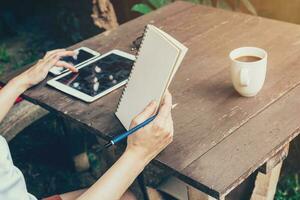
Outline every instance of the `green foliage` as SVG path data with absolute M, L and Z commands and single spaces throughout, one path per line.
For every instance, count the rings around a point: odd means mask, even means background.
M 297 174 L 293 174 L 295 175 L 287 176 L 279 183 L 277 191 L 276 190 L 275 200 L 299 200 L 300 198 L 300 192 L 299 175 Z
M 2 45 L 1 47 L 0 45 L 0 62 L 6 63 L 10 62 L 11 58 L 8 52 L 6 47 L 4 46 L 6 45 Z
M 149 3 L 155 8 L 159 8 L 172 2 L 171 0 L 148 0 Z
M 203 4 L 203 0 L 189 0 L 189 2 L 199 4 Z
M 136 4 L 132 7 L 132 11 L 134 11 L 138 12 L 142 14 L 146 14 L 152 11 L 153 9 L 149 6 L 147 4 L 139 3 L 140 4 Z
M 145 3 L 140 3 L 136 4 L 132 7 L 132 11 L 134 11 L 142 14 L 146 14 L 154 10 L 162 7 L 176 0 L 147 0 L 143 2 Z M 255 15 L 257 15 L 256 9 L 255 8 L 250 1 L 251 0 L 236 0 L 236 1 L 238 5 L 241 3 L 246 7 L 248 11 Z M 235 8 L 233 8 L 229 5 L 228 0 L 217 0 L 217 2 L 216 7 L 231 10 Z M 184 0 L 193 3 L 207 5 L 211 6 L 213 5 L 212 0 Z
M 98 158 L 98 157 L 95 153 L 91 152 L 88 152 L 88 156 L 90 164 L 92 168 L 92 170 L 96 171 L 100 171 L 101 169 L 101 165 L 102 165 Z

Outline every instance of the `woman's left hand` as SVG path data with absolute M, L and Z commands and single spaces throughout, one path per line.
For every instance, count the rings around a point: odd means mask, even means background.
M 23 89 L 27 89 L 39 83 L 45 79 L 50 69 L 55 66 L 59 67 L 63 67 L 68 69 L 72 71 L 73 72 L 78 72 L 78 70 L 74 66 L 69 63 L 62 61 L 60 61 L 61 58 L 67 56 L 72 56 L 76 55 L 76 51 L 68 51 L 64 49 L 59 49 L 47 52 L 43 59 L 40 60 L 33 66 L 26 71 L 21 74 L 17 77 L 19 81 L 21 81 L 22 85 L 26 88 Z

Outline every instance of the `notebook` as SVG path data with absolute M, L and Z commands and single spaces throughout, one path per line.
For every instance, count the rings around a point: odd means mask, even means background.
M 137 58 L 134 64 L 127 84 L 124 90 L 115 114 L 126 129 L 128 130 L 132 119 L 137 115 L 153 100 L 160 104 L 164 94 L 181 63 L 188 49 L 182 44 L 166 33 L 152 25 L 147 25 L 144 34 Z

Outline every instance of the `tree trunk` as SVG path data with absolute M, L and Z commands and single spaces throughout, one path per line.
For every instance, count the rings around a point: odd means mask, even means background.
M 93 5 L 93 12 L 91 16 L 93 20 L 95 25 L 100 28 L 102 28 L 106 30 L 110 30 L 115 28 L 118 27 L 118 24 L 116 15 L 112 4 L 110 1 L 111 0 L 94 0 L 92 1 Z

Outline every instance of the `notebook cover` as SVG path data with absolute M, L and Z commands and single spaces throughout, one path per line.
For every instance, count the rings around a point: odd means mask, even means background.
M 132 119 L 138 114 L 154 99 L 159 104 L 163 95 L 186 52 L 187 48 L 174 39 L 172 40 L 168 39 L 170 36 L 158 29 L 152 25 L 148 25 L 145 31 L 142 43 L 136 60 L 129 78 L 129 80 L 121 98 L 117 110 L 116 115 L 127 130 L 128 130 Z

